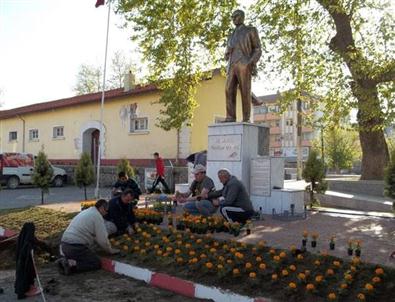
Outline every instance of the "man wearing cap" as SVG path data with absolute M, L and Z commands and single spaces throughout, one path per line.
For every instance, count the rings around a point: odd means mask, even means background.
M 203 165 L 199 164 L 194 167 L 193 172 L 195 179 L 192 183 L 187 193 L 176 192 L 176 200 L 181 203 L 186 202 L 184 206 L 184 210 L 188 213 L 194 215 L 202 215 L 207 216 L 211 215 L 215 213 L 217 208 L 213 204 L 211 200 L 202 198 L 201 195 L 206 194 L 215 190 L 215 186 L 212 179 L 206 175 L 206 169 Z
M 119 253 L 119 250 L 112 248 L 108 239 L 108 234 L 104 222 L 103 216 L 107 214 L 108 208 L 108 201 L 101 199 L 96 202 L 94 207 L 84 210 L 72 219 L 69 225 L 63 234 L 60 247 L 61 253 L 64 257 L 58 260 L 59 269 L 62 274 L 68 275 L 73 272 L 80 272 L 100 269 L 101 265 L 100 259 L 93 250 L 93 246 L 95 242 L 105 251 L 110 254 L 114 254 Z
M 203 198 L 205 197 L 213 199 L 213 204 L 220 207 L 220 211 L 222 215 L 227 221 L 232 222 L 238 222 L 243 224 L 247 223 L 245 222 L 252 217 L 254 213 L 253 207 L 246 189 L 243 183 L 230 173 L 228 169 L 223 168 L 218 171 L 218 177 L 223 186 L 221 190 L 213 192 L 209 192 L 208 194 L 203 194 Z

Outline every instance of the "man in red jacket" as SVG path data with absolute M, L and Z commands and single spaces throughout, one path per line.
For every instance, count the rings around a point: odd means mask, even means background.
M 170 193 L 170 190 L 164 178 L 165 178 L 165 171 L 164 162 L 162 158 L 160 157 L 158 152 L 155 152 L 154 155 L 156 167 L 156 178 L 150 191 L 150 193 L 153 193 L 154 191 L 156 186 L 161 182 L 165 190 L 165 193 Z

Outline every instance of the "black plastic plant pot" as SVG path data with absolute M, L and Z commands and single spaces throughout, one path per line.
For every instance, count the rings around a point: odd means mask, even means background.
M 304 239 L 302 241 L 302 246 L 305 247 L 306 247 L 307 243 L 307 241 L 308 240 Z
M 235 237 L 239 236 L 240 232 L 240 230 L 235 230 L 234 232 L 233 230 L 233 234 Z
M 334 250 L 335 248 L 335 243 L 334 242 L 330 242 L 330 246 L 329 244 L 330 248 L 330 250 Z
M 347 251 L 349 256 L 352 256 L 353 254 L 353 249 L 352 248 L 348 248 L 348 250 Z
M 311 245 L 313 249 L 314 248 L 317 246 L 317 242 L 315 241 L 311 241 Z
M 361 250 L 360 249 L 356 249 L 355 251 L 355 255 L 358 257 L 362 256 L 361 255 Z

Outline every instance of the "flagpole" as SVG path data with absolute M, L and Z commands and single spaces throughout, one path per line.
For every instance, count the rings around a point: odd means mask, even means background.
M 103 72 L 102 93 L 101 97 L 100 120 L 100 131 L 99 142 L 98 155 L 97 166 L 96 181 L 95 196 L 96 198 L 100 198 L 100 194 L 99 190 L 100 186 L 100 172 L 102 152 L 102 145 L 104 136 L 103 133 L 103 121 L 104 105 L 105 93 L 106 73 L 107 61 L 108 43 L 109 31 L 110 17 L 111 5 L 111 1 L 108 1 L 108 9 L 107 24 L 106 39 L 105 48 L 104 65 Z

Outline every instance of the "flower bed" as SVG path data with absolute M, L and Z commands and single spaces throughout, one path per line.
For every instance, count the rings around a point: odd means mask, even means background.
M 132 238 L 126 235 L 111 240 L 112 244 L 122 250 L 126 255 L 126 260 L 159 270 L 164 270 L 171 274 L 208 284 L 220 286 L 243 294 L 257 296 L 270 296 L 281 301 L 390 301 L 394 287 L 395 270 L 389 269 L 362 263 L 359 258 L 355 258 L 350 262 L 324 254 L 319 255 L 307 253 L 300 253 L 298 249 L 286 250 L 278 250 L 265 246 L 263 240 L 256 245 L 250 245 L 234 241 L 222 241 L 214 239 L 211 235 L 200 236 L 192 233 L 188 230 L 183 232 L 171 227 L 167 230 L 151 224 L 142 224 L 137 233 Z
M 139 223 L 145 223 L 143 222 L 155 224 L 160 225 L 163 221 L 163 217 L 161 213 L 157 211 L 150 209 L 146 208 L 142 208 L 140 209 L 135 209 L 134 211 L 136 218 Z
M 87 201 L 81 202 L 81 211 L 89 208 L 95 205 L 96 204 L 96 200 L 89 200 L 91 201 Z

